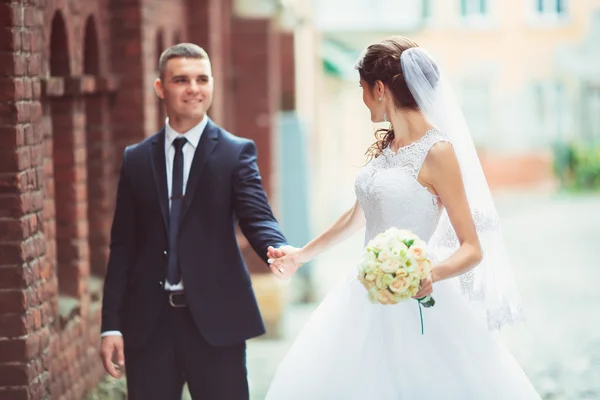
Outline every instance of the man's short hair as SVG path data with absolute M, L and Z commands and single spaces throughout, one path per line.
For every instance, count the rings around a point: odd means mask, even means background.
M 204 59 L 210 60 L 207 52 L 201 47 L 195 44 L 191 43 L 181 43 L 170 47 L 163 51 L 159 59 L 159 77 L 162 79 L 167 62 L 171 59 L 183 57 L 187 58 L 191 58 Z

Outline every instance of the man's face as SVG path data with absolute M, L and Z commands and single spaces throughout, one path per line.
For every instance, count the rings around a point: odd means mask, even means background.
M 165 66 L 162 79 L 158 79 L 155 83 L 156 93 L 164 102 L 169 118 L 179 120 L 201 120 L 206 114 L 212 102 L 214 86 L 210 61 L 206 59 L 179 57 L 168 60 Z

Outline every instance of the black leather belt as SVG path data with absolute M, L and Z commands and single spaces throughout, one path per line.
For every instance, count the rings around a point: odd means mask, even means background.
M 173 291 L 168 293 L 168 301 L 170 306 L 177 308 L 187 307 L 187 301 L 185 295 L 183 291 Z

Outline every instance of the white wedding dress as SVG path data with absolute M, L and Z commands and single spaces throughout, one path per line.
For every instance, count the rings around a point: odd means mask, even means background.
M 518 363 L 475 313 L 463 295 L 457 278 L 436 283 L 434 289 L 435 307 L 423 308 L 424 330 L 422 335 L 418 301 L 413 300 L 393 305 L 374 304 L 369 301 L 366 290 L 356 278 L 356 265 L 348 265 L 348 277 L 331 291 L 316 310 L 280 365 L 271 384 L 266 400 L 433 400 L 524 400 L 540 398 Z M 361 170 L 356 180 L 356 195 L 366 217 L 366 232 L 365 243 L 390 227 L 409 229 L 426 241 L 432 236 L 443 209 L 436 198 L 415 179 L 430 148 L 436 143 L 447 140 L 438 130 L 431 130 L 418 141 L 400 149 L 396 154 L 388 149 Z

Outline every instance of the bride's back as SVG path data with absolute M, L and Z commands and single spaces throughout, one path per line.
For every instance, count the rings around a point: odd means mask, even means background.
M 355 184 L 356 196 L 364 212 L 366 220 L 365 244 L 378 234 L 390 227 L 410 230 L 423 240 L 428 241 L 437 226 L 442 210 L 438 197 L 433 194 L 417 180 L 420 170 L 429 151 L 434 144 L 448 139 L 439 131 L 431 129 L 421 139 L 401 148 L 395 153 L 387 147 L 383 151 L 378 157 L 374 159 L 359 172 Z

